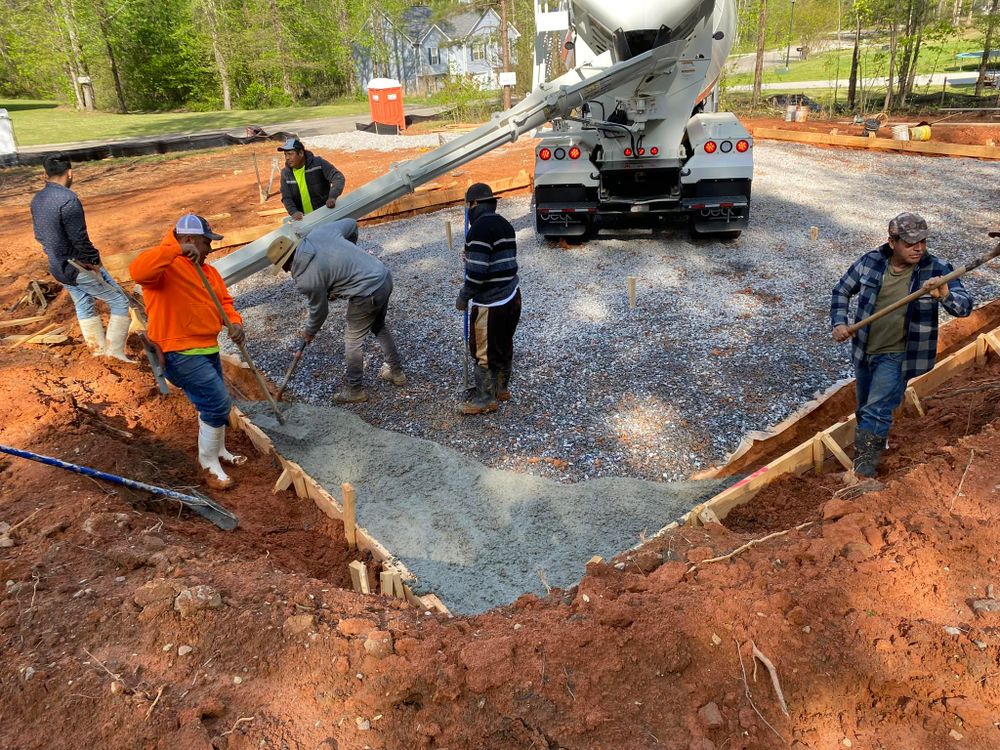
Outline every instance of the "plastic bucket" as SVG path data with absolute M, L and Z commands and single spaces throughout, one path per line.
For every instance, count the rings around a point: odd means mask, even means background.
M 928 125 L 921 125 L 909 129 L 909 135 L 911 140 L 918 141 L 929 141 L 931 138 L 931 127 Z
M 803 122 L 807 121 L 809 114 L 809 107 L 806 105 L 800 105 L 796 108 L 795 117 L 795 122 Z
M 791 122 L 796 120 L 797 105 L 791 104 L 786 105 L 785 118 L 784 118 L 786 122 Z
M 905 141 L 910 139 L 910 128 L 906 125 L 894 125 L 892 128 L 892 137 L 897 140 Z

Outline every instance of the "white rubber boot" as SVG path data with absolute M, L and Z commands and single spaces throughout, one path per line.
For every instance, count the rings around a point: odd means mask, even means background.
M 130 318 L 127 316 L 118 316 L 112 315 L 109 320 L 107 330 L 105 355 L 128 363 L 135 363 L 135 360 L 128 357 L 125 351 L 125 344 L 128 336 L 130 324 Z
M 225 427 L 213 428 L 199 419 L 198 447 L 199 463 L 204 472 L 206 483 L 210 488 L 223 490 L 231 488 L 234 484 L 233 480 L 226 474 L 219 462 L 220 447 L 224 438 Z
M 221 461 L 234 466 L 240 466 L 247 462 L 247 457 L 239 454 L 233 454 L 228 451 L 225 445 L 226 426 L 221 428 L 222 434 L 219 445 L 218 457 Z
M 104 355 L 106 348 L 106 341 L 103 323 L 100 317 L 91 317 L 78 320 L 85 343 L 91 351 L 93 355 L 97 356 Z

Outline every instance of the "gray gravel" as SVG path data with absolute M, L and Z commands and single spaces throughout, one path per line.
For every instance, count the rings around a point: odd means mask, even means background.
M 373 425 L 450 446 L 490 466 L 571 481 L 613 476 L 673 481 L 724 459 L 747 431 L 767 429 L 836 381 L 851 375 L 848 348 L 830 342 L 828 318 L 830 288 L 856 257 L 884 241 L 887 219 L 906 209 L 924 214 L 931 228 L 930 250 L 958 265 L 989 247 L 984 229 L 996 220 L 1000 166 L 987 162 L 817 148 L 764 141 L 757 145 L 752 225 L 736 242 L 691 241 L 683 231 L 619 233 L 564 250 L 536 238 L 528 198 L 501 201 L 500 210 L 517 229 L 524 309 L 517 335 L 512 401 L 487 417 L 462 418 L 453 411 L 462 394 L 462 318 L 452 307 L 462 274 L 457 254 L 448 255 L 443 221 L 451 221 L 458 241 L 463 221 L 461 208 L 362 229 L 361 245 L 389 264 L 396 282 L 388 316 L 411 382 L 401 390 L 375 378 L 382 359 L 373 340 L 366 351 L 366 378 L 372 400 L 349 409 Z M 262 273 L 233 286 L 236 303 L 245 316 L 251 354 L 275 382 L 281 379 L 305 316 L 304 302 L 288 276 Z M 289 389 L 289 397 L 309 403 L 327 403 L 342 380 L 343 303 L 339 304 L 310 348 Z M 993 299 L 1000 288 L 1000 273 L 995 264 L 970 274 L 965 280 L 979 305 Z M 638 309 L 627 309 L 625 276 L 638 276 Z M 809 240 L 809 227 L 819 227 L 820 241 Z
M 439 133 L 415 135 L 383 135 L 359 131 L 317 136 L 310 136 L 306 145 L 311 149 L 354 151 L 370 150 L 384 152 L 416 148 L 434 148 L 456 137 L 454 134 Z

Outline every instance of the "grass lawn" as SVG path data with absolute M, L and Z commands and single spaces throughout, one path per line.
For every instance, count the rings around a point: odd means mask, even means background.
M 250 125 L 267 125 L 276 123 L 346 115 L 367 114 L 368 102 L 352 100 L 311 107 L 290 107 L 262 110 L 244 110 L 201 112 L 179 112 L 120 114 L 101 112 L 84 112 L 47 102 L 0 99 L 0 108 L 8 108 L 17 142 L 21 146 L 105 139 L 115 139 L 239 128 Z
M 800 81 L 832 81 L 837 78 L 839 61 L 839 78 L 846 81 L 850 73 L 852 49 L 844 49 L 814 54 L 804 61 L 796 60 L 794 50 L 788 71 L 784 73 L 784 68 L 766 67 L 763 74 L 763 83 L 788 83 Z M 959 52 L 978 51 L 982 49 L 982 39 L 957 37 L 938 43 L 923 43 L 918 61 L 917 73 L 921 74 L 966 71 L 970 72 L 978 69 L 978 61 L 958 61 L 955 56 Z M 888 69 L 888 51 L 880 44 L 871 44 L 860 49 L 861 74 L 867 78 L 885 76 Z M 726 75 L 726 85 L 749 85 L 753 83 L 753 72 Z

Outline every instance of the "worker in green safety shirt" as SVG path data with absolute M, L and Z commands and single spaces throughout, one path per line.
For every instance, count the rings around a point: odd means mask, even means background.
M 285 166 L 281 174 L 281 192 L 282 202 L 292 220 L 297 220 L 323 205 L 331 209 L 335 207 L 337 198 L 342 194 L 345 186 L 345 177 L 339 170 L 327 161 L 307 150 L 298 138 L 289 138 L 277 150 L 284 153 Z

